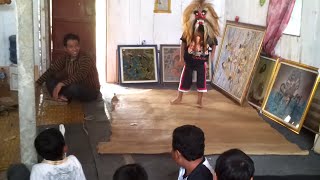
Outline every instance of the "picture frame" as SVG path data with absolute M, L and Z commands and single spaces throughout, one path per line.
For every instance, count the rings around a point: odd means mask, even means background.
M 119 69 L 119 78 L 121 84 L 142 83 L 159 83 L 158 58 L 157 49 L 157 45 L 118 45 Z
M 161 81 L 163 83 L 178 83 L 180 82 L 180 78 L 183 68 L 183 64 L 179 64 L 180 58 L 180 48 L 181 48 L 179 44 L 160 44 L 160 63 L 161 71 L 160 69 Z M 212 72 L 212 64 L 210 60 L 208 60 L 207 67 L 207 71 L 206 80 L 207 82 L 211 82 Z M 195 70 L 193 73 L 193 80 L 191 81 L 195 82 L 197 81 L 196 72 Z
M 312 98 L 310 106 L 305 119 L 303 126 L 304 127 L 314 133 L 320 133 L 320 78 L 319 76 L 315 87 L 315 92 L 313 98 Z
M 258 109 L 261 109 L 262 104 L 265 98 L 266 92 L 270 84 L 272 75 L 273 75 L 277 64 L 279 60 L 278 58 L 274 59 L 275 58 L 269 58 L 264 56 L 260 56 L 259 59 L 256 69 L 249 88 L 247 96 L 247 100 L 249 104 Z
M 179 83 L 182 70 L 183 70 L 183 64 L 180 63 L 180 45 L 178 44 L 160 44 L 160 60 L 161 72 L 160 70 L 161 78 L 161 82 L 164 83 Z
M 215 66 L 212 81 L 212 85 L 217 88 L 237 102 L 242 105 L 247 95 L 247 93 L 255 68 L 258 58 L 260 54 L 262 43 L 265 33 L 265 27 L 241 23 L 231 22 L 233 21 L 227 21 L 224 32 L 219 52 L 217 61 L 215 62 Z
M 155 0 L 154 9 L 154 13 L 171 13 L 171 0 Z
M 310 105 L 311 104 L 311 100 L 315 92 L 316 83 L 318 76 L 318 69 L 314 67 L 309 66 L 295 62 L 281 59 L 278 64 L 274 73 L 264 101 L 262 107 L 262 113 L 274 121 L 288 128 L 294 132 L 299 134 Z

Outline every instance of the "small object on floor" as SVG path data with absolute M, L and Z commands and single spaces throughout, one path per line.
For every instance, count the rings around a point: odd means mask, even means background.
M 62 135 L 65 136 L 65 126 L 62 124 L 60 124 L 59 127 L 59 129 Z
M 116 93 L 114 93 L 114 95 L 111 101 L 113 103 L 115 103 L 119 101 L 118 96 L 117 98 Z
M 16 139 L 16 136 L 12 136 L 4 139 L 5 142 L 10 141 Z
M 135 123 L 131 123 L 130 126 L 137 126 L 139 124 Z
M 116 106 L 119 101 L 118 96 L 117 98 L 116 93 L 114 93 L 114 95 L 111 100 L 111 111 L 114 111 Z

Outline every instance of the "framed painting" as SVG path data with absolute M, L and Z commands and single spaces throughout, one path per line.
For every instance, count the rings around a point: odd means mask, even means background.
M 303 125 L 305 128 L 310 130 L 315 133 L 319 133 L 320 131 L 320 85 L 319 87 L 320 81 L 320 77 L 318 77 L 315 93 L 313 97 L 311 102 L 310 107 L 306 116 L 306 117 L 305 121 Z
M 155 0 L 154 9 L 154 13 L 171 13 L 171 0 Z
M 158 74 L 157 55 L 157 45 L 145 45 L 141 46 L 137 45 L 118 45 L 119 67 L 119 73 L 120 83 L 154 83 L 159 82 Z
M 180 63 L 180 44 L 172 45 L 161 44 L 160 47 L 160 53 L 161 77 L 163 83 L 169 83 L 173 82 L 175 83 L 179 83 L 180 79 L 180 76 L 183 68 L 183 64 Z
M 259 109 L 261 108 L 267 89 L 269 86 L 272 75 L 274 72 L 277 63 L 277 59 L 267 58 L 269 57 L 259 56 L 259 61 L 249 88 L 247 99 L 249 104 L 250 104 L 256 108 Z
M 265 33 L 265 29 L 264 27 L 227 21 L 225 28 L 220 50 L 219 51 L 218 58 L 215 65 L 213 78 L 212 79 L 212 84 L 217 87 L 230 96 L 236 101 L 241 104 L 243 103 L 247 93 L 252 76 L 254 72 L 255 66 L 259 56 L 262 43 Z
M 161 44 L 160 47 L 160 57 L 161 75 L 162 83 L 179 83 L 182 70 L 183 70 L 183 64 L 179 63 L 180 59 L 180 45 L 176 44 L 171 45 L 167 44 Z M 206 74 L 206 78 L 207 82 L 211 81 L 212 74 L 211 61 L 208 61 L 206 68 L 207 68 Z M 196 82 L 197 78 L 196 71 L 194 71 L 193 74 L 193 82 Z
M 318 69 L 316 68 L 304 65 L 294 62 L 286 60 L 280 60 L 277 66 L 266 95 L 266 98 L 262 106 L 262 111 L 266 116 L 282 125 L 287 127 L 298 134 L 301 129 L 312 98 L 315 91 L 315 87 L 317 79 L 318 73 Z

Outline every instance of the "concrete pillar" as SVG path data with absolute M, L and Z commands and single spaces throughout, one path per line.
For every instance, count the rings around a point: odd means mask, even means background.
M 21 162 L 26 164 L 29 167 L 37 161 L 37 155 L 35 150 L 33 144 L 36 134 L 36 126 L 35 103 L 35 98 L 34 75 L 34 51 L 33 10 L 33 0 L 16 0 L 17 26 L 17 49 L 18 71 L 18 88 L 19 110 L 20 132 L 20 142 L 21 158 Z

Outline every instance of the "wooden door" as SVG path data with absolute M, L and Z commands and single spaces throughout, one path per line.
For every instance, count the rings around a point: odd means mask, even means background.
M 63 54 L 64 50 L 63 39 L 64 35 L 68 33 L 73 33 L 79 35 L 80 39 L 81 49 L 95 56 L 95 49 L 96 51 L 95 42 L 95 0 L 52 0 L 52 43 L 53 41 L 52 59 L 53 61 Z

